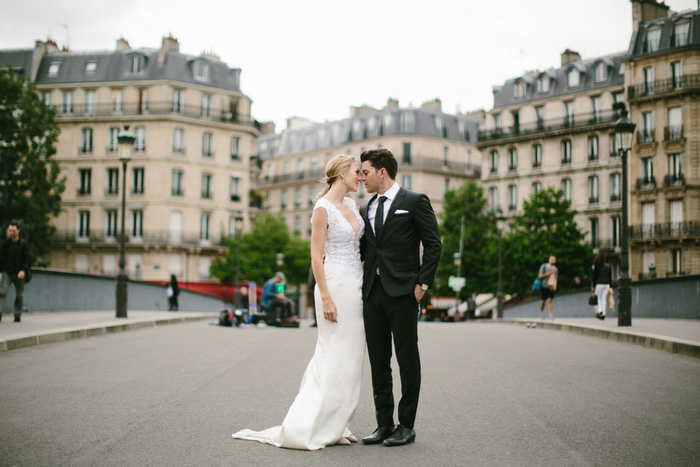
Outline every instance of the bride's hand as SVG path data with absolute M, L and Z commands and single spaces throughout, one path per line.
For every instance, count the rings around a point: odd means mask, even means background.
M 331 322 L 337 323 L 337 310 L 335 305 L 331 298 L 323 300 L 323 304 L 324 316 L 325 319 Z

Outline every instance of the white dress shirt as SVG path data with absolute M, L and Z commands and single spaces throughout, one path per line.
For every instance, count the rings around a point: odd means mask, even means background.
M 375 219 L 378 205 L 379 201 L 379 196 L 384 196 L 388 199 L 384 203 L 384 217 L 383 221 L 385 221 L 393 201 L 399 192 L 399 185 L 395 182 L 383 195 L 379 195 L 368 207 L 368 218 L 373 230 L 376 235 L 375 224 Z

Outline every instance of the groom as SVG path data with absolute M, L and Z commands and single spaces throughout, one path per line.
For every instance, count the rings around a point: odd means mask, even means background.
M 361 153 L 362 172 L 366 189 L 370 193 L 377 193 L 359 209 L 367 227 L 361 241 L 361 252 L 364 263 L 363 294 L 364 306 L 364 321 L 368 351 L 371 367 L 373 390 L 378 427 L 372 435 L 363 438 L 363 444 L 405 445 L 415 440 L 414 426 L 419 396 L 421 377 L 417 330 L 418 304 L 427 289 L 432 285 L 442 248 L 438 227 L 434 212 L 427 196 L 402 189 L 395 182 L 398 164 L 392 153 L 386 149 L 372 149 Z M 392 334 L 400 370 L 401 394 L 398 411 L 399 427 L 394 427 L 394 404 L 391 368 Z M 420 255 L 421 242 L 423 246 L 422 265 Z

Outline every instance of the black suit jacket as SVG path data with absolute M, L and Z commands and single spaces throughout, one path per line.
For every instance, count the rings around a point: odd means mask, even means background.
M 363 296 L 368 298 L 378 267 L 380 274 L 379 278 L 386 292 L 392 297 L 413 293 L 416 284 L 420 283 L 432 286 L 441 253 L 442 246 L 436 218 L 429 199 L 426 195 L 412 192 L 401 188 L 389 208 L 383 228 L 377 239 L 368 218 L 368 206 L 377 200 L 377 194 L 368 202 L 361 206 L 360 212 L 365 222 L 365 233 L 361 240 L 361 251 L 364 267 Z M 423 246 L 423 256 L 421 265 L 420 250 L 421 242 Z

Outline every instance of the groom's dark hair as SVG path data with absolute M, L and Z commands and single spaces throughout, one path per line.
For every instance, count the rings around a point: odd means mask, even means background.
M 370 163 L 377 171 L 384 168 L 391 179 L 395 180 L 398 168 L 398 164 L 393 154 L 387 149 L 381 148 L 383 149 L 372 149 L 361 152 L 361 162 L 369 161 Z

